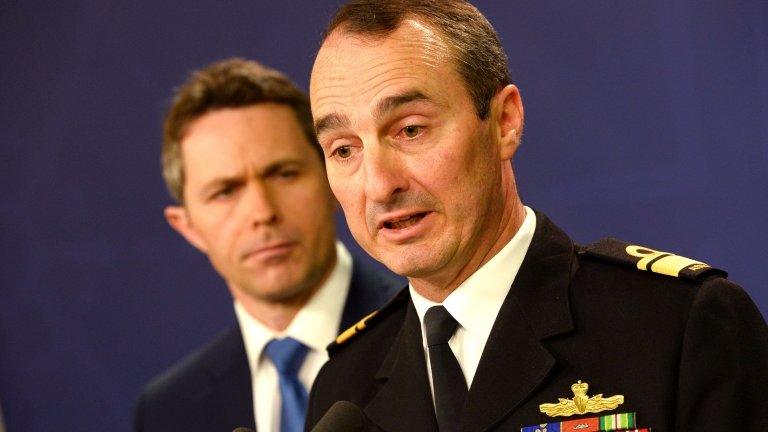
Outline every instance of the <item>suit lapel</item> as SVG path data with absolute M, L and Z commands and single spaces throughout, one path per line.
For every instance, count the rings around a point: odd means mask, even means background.
M 228 335 L 223 342 L 224 346 L 217 352 L 217 356 L 209 364 L 209 371 L 211 375 L 210 391 L 203 395 L 201 406 L 206 407 L 207 417 L 211 425 L 212 430 L 230 430 L 237 427 L 255 427 L 250 370 L 241 333 L 239 326 Z M 238 424 L 231 424 L 234 420 Z
M 221 342 L 221 348 L 216 350 L 215 356 L 207 361 L 207 369 L 210 375 L 210 381 L 206 390 L 197 396 L 200 406 L 205 408 L 205 416 L 208 430 L 231 430 L 237 427 L 255 427 L 250 369 L 240 327 L 236 327 L 225 335 Z M 342 329 L 351 326 L 364 316 L 383 304 L 395 293 L 398 284 L 379 275 L 356 260 L 353 265 L 353 270 L 349 291 L 342 315 Z
M 497 424 L 523 402 L 535 389 L 539 387 L 555 364 L 555 360 L 541 341 L 545 338 L 573 330 L 568 299 L 568 292 L 574 259 L 573 246 L 569 238 L 544 216 L 537 213 L 537 227 L 529 249 L 495 322 L 471 386 L 468 400 L 462 420 L 461 431 L 484 431 Z
M 409 301 L 403 326 L 389 351 L 378 372 L 376 378 L 385 382 L 371 401 L 364 409 L 366 416 L 386 432 L 437 431 L 437 426 L 424 357 L 419 320 L 412 303 Z

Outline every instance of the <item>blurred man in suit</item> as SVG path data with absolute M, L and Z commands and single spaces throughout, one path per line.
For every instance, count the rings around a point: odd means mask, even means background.
M 510 78 L 506 57 L 494 29 L 476 8 L 462 0 L 358 0 L 343 6 L 331 21 L 313 67 L 310 94 L 317 137 L 326 156 L 329 182 L 345 213 L 353 236 L 369 253 L 397 273 L 409 277 L 410 286 L 377 313 L 356 324 L 353 336 L 338 339 L 313 388 L 307 427 L 311 428 L 335 401 L 348 400 L 363 409 L 369 431 L 518 431 L 531 424 L 535 430 L 561 430 L 540 425 L 569 417 L 634 412 L 642 425 L 665 431 L 768 431 L 768 330 L 759 311 L 741 288 L 727 280 L 724 273 L 701 262 L 609 239 L 581 248 L 541 213 L 522 205 L 511 162 L 523 134 L 524 112 L 520 93 Z M 630 428 L 635 417 L 627 414 L 609 420 Z
M 282 74 L 253 62 L 233 58 L 197 71 L 177 93 L 165 122 L 162 156 L 163 174 L 171 194 L 178 204 L 165 208 L 167 222 L 197 249 L 206 254 L 232 294 L 238 324 L 203 348 L 179 362 L 148 385 L 136 405 L 135 424 L 138 431 L 228 431 L 240 426 L 255 427 L 260 431 L 299 431 L 304 425 L 307 391 L 327 356 L 325 349 L 339 331 L 381 305 L 394 292 L 392 282 L 354 262 L 345 247 L 335 239 L 334 214 L 335 203 L 325 177 L 323 156 L 315 139 L 307 97 Z

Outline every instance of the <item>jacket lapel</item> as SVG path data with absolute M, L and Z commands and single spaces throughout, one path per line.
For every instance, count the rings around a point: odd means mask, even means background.
M 367 417 L 386 432 L 438 431 L 424 357 L 419 319 L 411 302 L 409 301 L 403 326 L 389 351 L 378 372 L 376 378 L 385 381 L 378 392 L 364 410 Z
M 568 237 L 541 214 L 537 212 L 537 226 L 529 249 L 507 297 L 504 302 L 491 332 L 469 392 L 468 402 L 461 420 L 461 431 L 480 431 L 487 430 L 500 422 L 525 400 L 542 382 L 555 364 L 555 360 L 542 343 L 542 339 L 573 330 L 568 299 L 568 289 L 573 269 L 574 258 L 573 245 Z
M 210 379 L 208 390 L 200 395 L 200 407 L 204 409 L 206 419 L 209 426 L 208 430 L 230 430 L 236 427 L 255 427 L 250 370 L 239 325 L 232 329 L 221 342 L 222 346 L 215 351 L 215 357 L 209 359 L 207 366 Z

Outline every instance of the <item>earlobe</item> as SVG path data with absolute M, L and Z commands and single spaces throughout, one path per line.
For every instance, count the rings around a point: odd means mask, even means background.
M 205 242 L 192 224 L 187 211 L 185 207 L 181 206 L 167 206 L 164 211 L 164 215 L 168 223 L 173 229 L 184 237 L 189 243 L 202 252 L 207 254 L 207 247 Z
M 496 94 L 495 99 L 495 105 L 498 106 L 495 118 L 498 126 L 498 140 L 500 148 L 500 156 L 502 160 L 510 160 L 513 156 L 519 146 L 522 134 L 524 122 L 524 114 L 522 100 L 519 91 L 515 85 L 509 84 Z

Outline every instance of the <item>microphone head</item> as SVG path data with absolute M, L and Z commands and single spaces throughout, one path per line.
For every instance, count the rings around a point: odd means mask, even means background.
M 239 427 L 235 429 L 231 432 L 255 432 L 254 430 L 246 427 Z
M 337 401 L 331 407 L 323 416 L 312 430 L 311 432 L 362 432 L 365 426 L 366 420 L 365 416 L 360 408 L 356 405 L 348 401 Z

